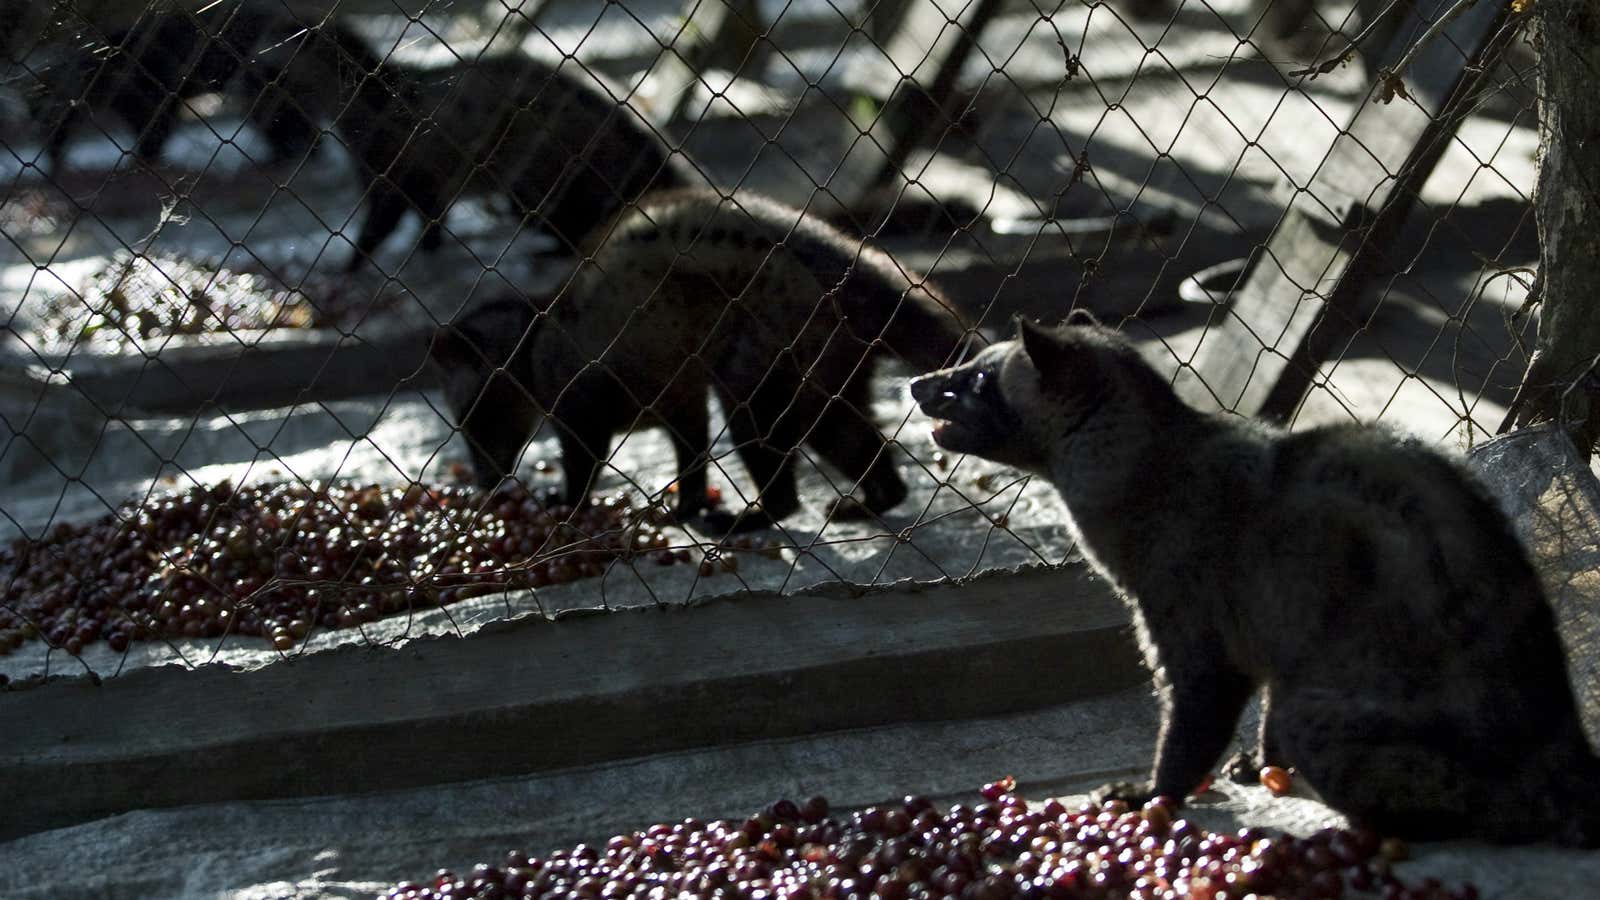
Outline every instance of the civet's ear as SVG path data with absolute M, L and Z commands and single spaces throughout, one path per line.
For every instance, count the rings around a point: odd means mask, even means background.
M 1046 363 L 1060 356 L 1062 352 L 1059 339 L 1052 330 L 1019 315 L 1015 319 L 1017 335 L 1030 359 L 1039 370 L 1044 371 Z
M 1094 377 L 1094 361 L 1088 348 L 1077 341 L 1070 340 L 1058 329 L 1051 329 L 1031 322 L 1019 321 L 1019 336 L 1025 352 L 1040 375 L 1042 388 L 1052 392 L 1070 392 L 1082 389 L 1086 379 Z
M 1099 326 L 1100 322 L 1089 310 L 1080 307 L 1070 311 L 1067 317 L 1064 321 L 1065 325 L 1074 327 L 1083 326 Z

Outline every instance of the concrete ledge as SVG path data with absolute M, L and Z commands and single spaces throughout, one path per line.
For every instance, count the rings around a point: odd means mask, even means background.
M 961 585 L 901 586 L 862 594 L 838 588 L 793 595 L 741 594 L 683 607 L 580 614 L 509 622 L 468 636 L 419 639 L 395 648 L 347 647 L 255 670 L 151 668 L 97 684 L 82 678 L 37 683 L 0 694 L 7 739 L 0 749 L 0 794 L 9 798 L 1 840 L 131 810 L 193 803 L 356 793 L 524 773 L 687 748 L 902 722 L 990 715 L 1073 701 L 1139 683 L 1147 678 L 1128 629 L 1126 610 L 1083 567 L 983 577 Z
M 425 390 L 435 385 L 435 374 L 426 362 L 436 320 L 449 319 L 461 296 L 473 293 L 471 286 L 458 290 L 439 287 L 429 316 L 407 308 L 377 312 L 349 335 L 330 329 L 285 329 L 159 338 L 146 347 L 114 352 L 84 348 L 26 351 L 13 347 L 0 356 L 0 369 L 12 356 L 19 365 L 39 363 L 64 372 L 73 389 L 104 409 L 187 415 L 203 408 L 252 409 L 387 393 L 402 383 Z M 1062 227 L 1074 234 L 1068 241 L 1055 228 L 1035 224 L 1016 234 L 960 235 L 948 243 L 912 238 L 888 239 L 882 245 L 913 270 L 929 273 L 976 321 L 999 330 L 1014 312 L 1053 321 L 1080 305 L 1111 321 L 1189 309 L 1177 299 L 1177 283 L 1200 267 L 1246 253 L 1248 239 L 1192 225 L 1181 236 L 1138 231 L 1132 219 L 1117 221 L 1112 232 L 1096 227 L 1114 220 L 1067 220 Z M 566 268 L 541 257 L 543 267 L 523 280 L 528 291 L 554 286 Z M 1164 212 L 1155 208 L 1140 210 L 1141 221 L 1160 221 Z M 446 271 L 448 262 L 426 261 Z M 426 288 L 418 279 L 406 283 Z
M 422 877 L 442 866 L 461 872 L 514 848 L 537 854 L 582 842 L 601 847 L 610 835 L 684 818 L 742 818 L 778 798 L 826 794 L 836 815 L 910 794 L 925 794 L 941 806 L 978 802 L 976 786 L 1005 773 L 1017 776 L 1021 794 L 1035 803 L 1060 794 L 1070 808 L 1094 785 L 1146 771 L 1157 728 L 1157 702 L 1149 689 L 1136 688 L 1061 706 L 1002 716 L 879 727 L 696 749 L 530 775 L 385 792 L 252 803 L 217 803 L 132 813 L 0 843 L 0 895 L 10 900 L 145 900 L 149 897 L 246 900 L 333 898 L 368 900 L 400 879 Z M 1468 842 L 1411 845 L 1413 858 L 1395 867 L 1408 883 L 1434 876 L 1452 887 L 1471 880 L 1484 900 L 1591 897 L 1600 878 L 1600 854 L 1552 847 L 1494 847 Z M 1219 778 L 1213 790 L 1190 801 L 1183 815 L 1210 830 L 1231 831 L 1244 826 L 1281 828 L 1302 836 L 1322 826 L 1346 824 L 1338 815 L 1308 797 L 1278 797 Z
M 348 336 L 326 328 L 169 339 L 158 348 L 114 353 L 77 351 L 69 356 L 47 354 L 41 360 L 52 369 L 63 369 L 74 389 L 104 409 L 134 409 L 153 414 L 190 414 L 202 408 L 253 409 L 387 393 L 402 383 L 424 389 L 434 386 L 436 376 L 426 362 L 434 328 L 430 323 L 397 322 Z M 1094 254 L 1066 254 L 1064 245 L 1030 246 L 1038 237 L 995 239 L 988 251 L 966 249 L 900 250 L 900 256 L 915 269 L 933 269 L 935 278 L 974 318 L 985 313 L 984 324 L 992 326 L 1019 312 L 1045 319 L 1058 318 L 1071 305 L 1082 305 L 1110 321 L 1180 309 L 1175 286 L 1191 269 L 1186 265 L 1172 264 L 1154 281 L 1139 247 L 1105 248 L 1105 235 L 1094 235 L 1099 248 Z M 1090 274 L 1085 259 L 1102 266 L 1108 277 Z M 1061 285 L 1077 285 L 1077 291 L 1064 295 Z
M 387 392 L 409 377 L 432 378 L 425 365 L 433 328 L 419 325 L 398 325 L 363 335 L 342 335 L 330 329 L 290 330 L 209 336 L 202 340 L 173 338 L 155 350 L 118 353 L 75 353 L 69 357 L 46 356 L 49 367 L 65 369 L 75 389 L 106 409 L 127 407 L 153 413 L 187 413 L 211 405 L 237 409 L 266 407 Z

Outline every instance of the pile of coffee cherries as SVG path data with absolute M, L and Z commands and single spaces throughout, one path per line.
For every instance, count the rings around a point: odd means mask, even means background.
M 268 275 L 230 270 L 185 257 L 164 256 L 152 257 L 122 252 L 78 291 L 53 296 L 43 309 L 42 322 L 49 337 L 62 342 L 117 346 L 132 341 L 168 336 L 295 328 L 350 327 L 377 308 L 395 304 L 398 296 L 386 293 L 374 296 L 302 285 L 303 290 L 289 290 Z M 307 295 L 306 289 L 316 294 L 315 301 Z
M 120 653 L 134 640 L 238 634 L 266 637 L 279 650 L 288 650 L 316 629 L 353 626 L 384 617 L 510 589 L 546 587 L 602 575 L 614 564 L 667 566 L 699 560 L 701 576 L 713 576 L 737 568 L 732 550 L 771 550 L 767 543 L 745 538 L 737 545 L 691 551 L 685 532 L 670 528 L 665 508 L 635 504 L 621 494 L 596 499 L 578 511 L 517 487 L 488 496 L 465 486 L 410 487 L 278 485 L 235 489 L 225 482 L 128 506 L 87 525 L 58 524 L 39 542 L 18 541 L 0 555 L 0 654 L 37 635 L 75 655 L 99 639 Z
M 1404 845 L 1361 830 L 1325 829 L 1303 839 L 1254 829 L 1211 833 L 1178 816 L 1173 803 L 1159 799 L 1134 810 L 1117 801 L 1071 809 L 1054 800 L 1032 808 L 1016 795 L 1010 778 L 984 786 L 980 806 L 955 805 L 943 812 L 921 796 L 832 818 L 827 801 L 818 796 L 799 804 L 783 799 L 743 822 L 685 820 L 612 837 L 603 847 L 580 845 L 537 858 L 513 851 L 498 865 L 480 864 L 469 872 L 440 871 L 424 882 L 401 882 L 380 896 L 380 900 L 458 900 L 465 898 L 562 898 L 566 900 L 641 900 L 701 898 L 720 900 L 1012 900 L 1103 898 L 1218 900 L 1246 898 L 1339 898 L 1349 889 L 1392 900 L 1474 900 L 1478 892 L 1469 885 L 1449 890 L 1433 880 L 1407 886 L 1394 876 L 1391 863 L 1404 855 Z

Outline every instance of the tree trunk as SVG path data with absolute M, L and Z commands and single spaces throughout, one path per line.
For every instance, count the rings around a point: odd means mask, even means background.
M 1541 247 L 1536 345 L 1530 364 L 1502 429 L 1553 419 L 1566 423 L 1576 443 L 1588 453 L 1600 442 L 1600 374 L 1593 368 L 1600 353 L 1600 96 L 1594 88 L 1600 81 L 1600 5 L 1593 0 L 1537 0 L 1541 145 L 1539 176 L 1535 194 L 1536 218 Z

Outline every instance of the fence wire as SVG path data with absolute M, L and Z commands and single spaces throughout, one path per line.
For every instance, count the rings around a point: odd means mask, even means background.
M 1538 125 L 1532 54 L 1514 12 L 1441 30 L 1393 81 L 1385 72 L 1450 4 L 1130 0 L 1126 3 L 653 0 L 443 3 L 426 0 L 32 3 L 5 36 L 0 355 L 0 530 L 0 670 L 13 677 L 82 666 L 105 675 L 157 661 L 240 661 L 351 641 L 390 642 L 532 612 L 674 603 L 725 592 L 965 578 L 983 570 L 1069 560 L 1065 511 L 1049 487 L 999 465 L 937 451 L 904 383 L 1008 334 L 1013 314 L 1054 321 L 1083 306 L 1136 339 L 1194 402 L 1308 425 L 1373 420 L 1461 448 L 1494 430 L 1527 364 L 1522 308 L 1537 257 L 1531 202 Z M 1472 90 L 1425 92 L 1466 72 Z

